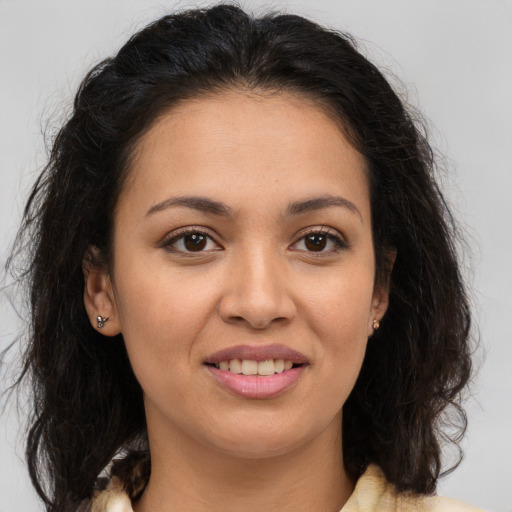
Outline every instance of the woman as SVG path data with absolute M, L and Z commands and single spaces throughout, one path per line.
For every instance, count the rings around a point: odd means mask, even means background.
M 164 17 L 134 36 L 115 56 L 90 71 L 77 94 L 73 115 L 56 137 L 49 163 L 32 192 L 18 241 L 33 254 L 29 271 L 33 328 L 23 371 L 34 385 L 34 414 L 26 451 L 32 480 L 49 511 L 78 510 L 262 510 L 475 510 L 467 506 L 432 496 L 441 472 L 442 414 L 451 406 L 464 428 L 465 418 L 458 399 L 470 376 L 469 311 L 455 253 L 453 222 L 434 180 L 432 151 L 421 131 L 378 70 L 356 51 L 349 37 L 328 31 L 300 17 L 279 15 L 253 19 L 234 6 L 221 6 Z

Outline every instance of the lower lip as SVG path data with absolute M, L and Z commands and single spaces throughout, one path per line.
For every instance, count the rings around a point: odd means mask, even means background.
M 304 371 L 306 365 L 302 365 L 282 372 L 267 376 L 263 376 L 236 374 L 225 370 L 221 370 L 213 366 L 205 366 L 210 373 L 222 387 L 235 394 L 244 398 L 259 399 L 273 398 L 283 393 L 295 385 Z

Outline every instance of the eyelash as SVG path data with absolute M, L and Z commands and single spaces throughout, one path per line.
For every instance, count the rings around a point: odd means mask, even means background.
M 174 246 L 178 241 L 182 240 L 184 241 L 186 236 L 196 235 L 200 235 L 217 244 L 214 239 L 210 234 L 199 228 L 190 227 L 179 231 L 178 233 L 174 233 L 169 237 L 164 238 L 160 246 L 173 253 L 177 253 L 181 255 L 190 256 L 194 256 L 197 254 L 205 253 L 210 251 L 189 251 L 178 249 Z M 219 248 L 214 250 L 220 250 Z
M 204 250 L 190 251 L 179 249 L 174 246 L 180 240 L 184 241 L 186 236 L 199 235 L 206 238 L 211 241 L 218 245 L 212 236 L 203 230 L 191 227 L 192 228 L 186 228 L 165 238 L 159 246 L 164 248 L 170 252 L 177 253 L 181 255 L 192 256 L 209 252 Z M 322 251 L 293 250 L 305 252 L 316 257 L 333 253 L 337 253 L 341 249 L 345 249 L 349 248 L 349 244 L 344 241 L 342 237 L 328 228 L 323 227 L 319 229 L 315 228 L 301 234 L 300 238 L 290 246 L 292 247 L 298 244 L 303 240 L 305 244 L 308 236 L 317 235 L 325 237 L 334 244 L 334 248 L 327 251 Z M 221 246 L 213 250 L 222 250 Z
M 296 245 L 303 240 L 305 244 L 308 236 L 317 235 L 327 238 L 327 240 L 334 243 L 334 248 L 330 250 L 326 251 L 303 251 L 316 257 L 321 257 L 321 256 L 339 252 L 339 250 L 348 249 L 349 245 L 339 234 L 331 229 L 326 227 L 319 228 L 314 228 L 304 233 L 302 233 L 300 237 L 292 246 Z

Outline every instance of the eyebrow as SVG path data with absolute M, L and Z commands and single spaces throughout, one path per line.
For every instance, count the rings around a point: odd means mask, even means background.
M 340 196 L 327 195 L 302 201 L 297 201 L 290 204 L 286 211 L 286 216 L 293 216 L 320 210 L 331 207 L 343 207 L 358 215 L 362 219 L 361 213 L 354 203 Z
M 209 214 L 226 217 L 234 217 L 234 211 L 224 203 L 206 197 L 196 196 L 180 196 L 168 198 L 154 205 L 147 211 L 146 216 L 150 216 L 158 212 L 174 207 L 184 207 L 200 211 Z M 362 219 L 362 215 L 356 206 L 350 201 L 340 196 L 326 195 L 319 197 L 313 198 L 301 201 L 295 201 L 288 206 L 285 213 L 285 217 L 294 216 L 319 210 L 331 207 L 343 207 L 356 214 Z
M 233 215 L 233 210 L 223 203 L 205 197 L 193 196 L 182 196 L 178 197 L 172 197 L 156 204 L 150 208 L 146 214 L 148 216 L 172 207 L 185 207 L 197 210 L 214 215 L 228 217 Z

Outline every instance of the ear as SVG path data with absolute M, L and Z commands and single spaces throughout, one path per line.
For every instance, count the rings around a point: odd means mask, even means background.
M 113 289 L 110 276 L 105 266 L 96 263 L 98 250 L 94 247 L 89 249 L 84 257 L 82 265 L 84 280 L 84 304 L 90 321 L 93 328 L 102 334 L 108 336 L 115 336 L 121 332 L 121 327 L 117 311 Z M 97 322 L 98 317 L 107 318 L 102 325 Z
M 397 253 L 396 249 L 393 248 L 386 251 L 386 268 L 384 276 L 379 281 L 375 283 L 368 326 L 368 336 L 371 336 L 378 327 L 378 323 L 380 323 L 386 312 L 389 304 L 389 294 L 391 273 L 396 259 Z

